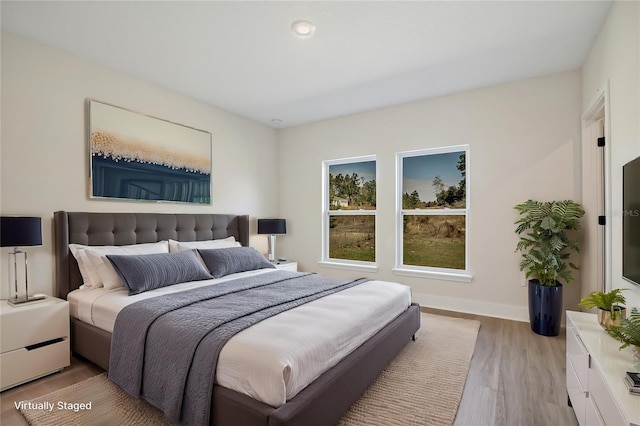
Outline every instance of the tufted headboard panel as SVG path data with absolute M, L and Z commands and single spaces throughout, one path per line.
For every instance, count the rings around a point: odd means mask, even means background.
M 234 236 L 244 247 L 249 245 L 249 215 L 208 214 L 123 213 L 98 213 L 58 211 L 54 213 L 56 283 L 55 295 L 65 300 L 68 293 L 82 285 L 82 278 L 75 259 L 69 250 L 69 244 L 95 245 L 124 245 L 155 242 L 170 239 L 181 241 L 196 241 L 218 239 Z

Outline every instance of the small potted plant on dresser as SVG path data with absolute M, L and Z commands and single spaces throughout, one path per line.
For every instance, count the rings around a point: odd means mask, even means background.
M 522 253 L 520 271 L 526 271 L 528 282 L 529 312 L 531 328 L 537 334 L 548 336 L 558 336 L 560 329 L 562 314 L 562 284 L 559 279 L 568 285 L 573 279 L 572 270 L 578 270 L 577 266 L 570 261 L 571 252 L 579 252 L 579 242 L 571 237 L 569 231 L 580 230 L 581 220 L 585 213 L 581 206 L 574 201 L 568 200 L 544 202 L 529 200 L 515 206 L 520 218 L 516 221 L 516 232 L 520 237 L 516 250 Z
M 636 371 L 640 370 L 640 312 L 636 308 L 632 308 L 629 318 L 620 317 L 620 325 L 616 326 L 614 325 L 606 328 L 607 332 L 613 337 L 622 343 L 620 350 L 630 346 L 632 347 L 633 358 L 632 363 Z
M 626 316 L 626 310 L 624 306 L 618 305 L 626 303 L 626 299 L 621 293 L 624 289 L 615 289 L 606 293 L 599 291 L 595 291 L 580 300 L 579 306 L 585 307 L 588 309 L 597 308 L 597 315 L 598 321 L 602 328 L 606 329 L 611 326 L 620 326 L 620 318 Z

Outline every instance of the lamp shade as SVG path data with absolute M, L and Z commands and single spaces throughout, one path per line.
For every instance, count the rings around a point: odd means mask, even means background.
M 258 219 L 258 234 L 286 234 L 286 219 Z
M 42 245 L 41 217 L 27 217 L 5 216 L 0 216 L 0 247 L 14 247 L 35 246 Z

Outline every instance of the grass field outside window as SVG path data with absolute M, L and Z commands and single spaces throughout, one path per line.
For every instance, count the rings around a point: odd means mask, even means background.
M 468 145 L 397 153 L 398 210 L 396 269 L 407 268 L 414 271 L 463 273 L 468 275 L 469 267 L 468 249 L 469 245 L 468 223 L 469 201 L 468 188 Z
M 327 161 L 323 162 L 323 253 L 322 258 L 323 262 L 337 262 L 342 264 L 375 265 L 376 258 L 376 161 L 374 156 L 352 158 Z

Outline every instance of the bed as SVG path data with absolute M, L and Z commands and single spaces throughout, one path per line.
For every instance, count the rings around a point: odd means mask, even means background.
M 287 402 L 275 408 L 270 405 L 220 385 L 214 386 L 211 406 L 210 423 L 220 425 L 326 425 L 335 424 L 341 416 L 417 331 L 420 325 L 419 307 L 412 303 L 407 309 Z M 60 212 L 54 214 L 56 274 L 56 295 L 66 300 L 69 293 L 82 285 L 83 281 L 76 261 L 69 248 L 69 244 L 80 244 L 94 246 L 150 243 L 171 239 L 181 241 L 196 241 L 220 239 L 233 237 L 243 246 L 248 246 L 249 236 L 249 217 L 240 215 L 200 214 L 111 213 Z M 73 352 L 108 370 L 112 336 L 110 332 L 72 317 L 71 322 L 71 346 Z

